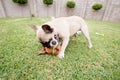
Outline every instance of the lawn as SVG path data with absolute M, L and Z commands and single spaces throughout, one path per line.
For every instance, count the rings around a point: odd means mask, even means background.
M 71 39 L 65 53 L 65 57 L 64 58 L 60 60 L 57 56 L 49 55 L 38 55 L 37 52 L 42 48 L 41 44 L 37 41 L 34 31 L 27 24 L 31 23 L 39 25 L 50 20 L 47 18 L 34 18 L 31 20 L 28 18 L 1 18 L 0 21 L 0 80 L 52 80 L 120 80 L 120 23 L 108 22 L 102 21 L 86 20 L 87 23 L 89 27 L 89 30 L 91 38 L 93 44 L 93 48 L 88 50 L 87 46 L 86 41 L 83 35 L 80 33 L 76 39 Z

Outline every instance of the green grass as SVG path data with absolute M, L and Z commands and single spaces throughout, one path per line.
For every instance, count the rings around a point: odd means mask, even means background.
M 52 80 L 120 80 L 120 23 L 105 22 L 101 21 L 86 20 L 89 26 L 90 34 L 93 45 L 93 49 L 88 49 L 86 43 L 86 41 L 83 35 L 81 33 L 76 39 L 76 40 L 71 39 L 65 53 L 65 57 L 64 58 L 60 60 L 57 56 L 49 55 L 38 55 L 37 52 L 42 48 L 41 44 L 38 43 L 34 32 L 27 24 L 31 23 L 39 25 L 49 20 L 50 19 L 40 18 L 34 18 L 31 20 L 27 18 L 1 18 L 0 21 L 0 80 Z M 104 34 L 104 36 L 98 35 L 96 33 Z

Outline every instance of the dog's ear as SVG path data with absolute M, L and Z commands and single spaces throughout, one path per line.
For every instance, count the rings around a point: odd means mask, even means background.
M 35 25 L 31 24 L 29 24 L 30 27 L 36 31 L 40 28 L 39 27 Z
M 53 32 L 53 27 L 52 29 L 49 25 L 45 24 L 46 25 L 42 25 L 42 28 L 46 34 L 47 32 L 48 34 Z

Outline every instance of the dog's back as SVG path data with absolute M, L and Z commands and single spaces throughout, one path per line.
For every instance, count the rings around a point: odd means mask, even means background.
M 54 19 L 46 24 L 52 25 L 50 26 L 52 27 L 57 30 L 59 30 L 56 32 L 62 32 L 68 34 L 73 35 L 78 31 L 80 30 L 83 25 L 86 25 L 84 21 L 81 17 L 76 16 L 73 16 L 69 17 L 62 17 Z M 70 33 L 67 33 L 68 32 Z

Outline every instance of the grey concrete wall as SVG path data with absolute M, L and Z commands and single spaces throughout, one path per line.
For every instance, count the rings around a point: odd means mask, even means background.
M 12 0 L 0 0 L 0 17 L 29 17 L 33 14 L 37 17 L 43 17 L 56 16 L 54 17 L 68 16 L 75 15 L 80 16 L 87 19 L 102 20 L 107 21 L 111 21 L 120 22 L 120 0 L 74 0 L 76 3 L 76 7 L 74 9 L 70 9 L 66 7 L 66 1 L 68 0 L 54 0 L 54 1 L 53 5 L 46 6 L 48 5 L 43 4 L 43 0 L 28 0 L 28 3 L 24 5 L 20 5 L 12 2 Z M 97 11 L 93 10 L 92 7 L 92 5 L 95 3 L 101 3 L 103 4 L 103 8 L 101 10 Z

